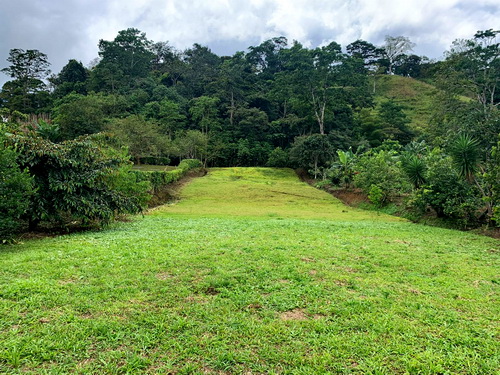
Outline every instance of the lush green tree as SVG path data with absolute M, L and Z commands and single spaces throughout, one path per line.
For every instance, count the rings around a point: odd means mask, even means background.
M 438 217 L 451 219 L 463 227 L 470 225 L 476 224 L 478 220 L 478 213 L 482 205 L 479 193 L 476 186 L 470 183 L 460 176 L 460 172 L 456 169 L 451 157 L 445 155 L 438 150 L 434 150 L 429 156 L 426 161 L 428 167 L 428 171 L 426 177 L 426 182 L 414 194 L 412 204 L 415 207 L 419 207 L 423 213 L 428 205 L 435 211 Z
M 48 60 L 47 55 L 37 50 L 11 49 L 7 61 L 11 64 L 7 67 L 0 70 L 14 79 L 5 83 L 0 94 L 0 98 L 3 102 L 3 105 L 11 110 L 17 110 L 26 113 L 38 113 L 46 109 L 50 102 L 47 87 L 43 80 L 47 78 L 50 73 Z
M 455 137 L 457 133 L 467 133 L 479 141 L 484 155 L 495 144 L 496 136 L 500 131 L 500 112 L 497 107 L 500 102 L 500 92 L 498 88 L 500 81 L 500 45 L 498 38 L 500 31 L 487 30 L 477 32 L 472 39 L 455 41 L 447 55 L 446 61 L 440 64 L 437 82 L 444 94 L 438 97 L 431 130 L 437 144 L 444 144 Z
M 185 132 L 181 132 L 177 134 L 174 143 L 175 143 L 177 155 L 183 159 L 197 159 L 205 164 L 208 157 L 208 137 L 206 133 L 203 133 L 197 130 L 189 130 Z
M 82 63 L 75 60 L 71 59 L 62 69 L 58 75 L 51 78 L 50 81 L 55 88 L 53 94 L 56 97 L 60 98 L 73 92 L 84 95 L 87 93 L 86 82 L 88 78 L 89 74 L 88 70 L 84 67 Z
M 100 40 L 98 45 L 99 49 L 99 55 L 101 59 L 97 65 L 91 72 L 91 80 L 90 85 L 91 89 L 98 91 L 117 92 L 125 92 L 134 87 L 138 86 L 141 80 L 145 78 L 150 73 L 155 56 L 152 50 L 152 42 L 146 38 L 146 34 L 134 28 L 128 28 L 128 29 L 120 31 L 113 41 Z
M 404 144 L 408 143 L 411 141 L 415 134 L 409 127 L 408 125 L 410 121 L 403 110 L 405 108 L 391 100 L 380 103 L 378 110 L 378 115 L 379 125 L 386 138 L 392 139 Z
M 186 120 L 186 116 L 181 109 L 179 104 L 169 99 L 162 99 L 164 100 L 149 102 L 144 107 L 144 113 L 146 118 L 152 120 L 156 120 L 160 126 L 161 132 L 171 137 L 173 137 L 175 133 L 185 128 Z
M 266 166 L 270 167 L 283 168 L 288 167 L 290 163 L 289 160 L 288 152 L 284 150 L 279 147 L 276 148 L 270 152 Z
M 328 164 L 331 160 L 333 155 L 333 150 L 327 136 L 319 134 L 312 134 L 314 135 L 297 137 L 290 150 L 290 160 L 297 166 L 308 170 L 312 170 L 315 180 L 320 174 L 322 169 L 328 166 Z
M 285 37 L 281 36 L 270 39 L 263 42 L 258 46 L 253 46 L 249 47 L 249 51 L 246 57 L 251 66 L 255 74 L 261 74 L 263 79 L 271 79 L 273 75 L 281 71 L 282 67 L 281 55 L 280 52 L 286 47 L 288 42 Z
M 395 197 L 409 191 L 410 187 L 400 167 L 400 162 L 395 151 L 380 149 L 382 150 L 371 150 L 358 157 L 355 167 L 354 185 L 365 192 L 373 203 L 380 206 L 389 202 Z
M 384 53 L 384 49 L 376 46 L 366 41 L 362 40 L 356 40 L 356 41 L 346 46 L 347 53 L 352 57 L 357 59 L 361 59 L 365 67 L 370 70 L 376 70 L 377 64 L 379 59 L 381 59 Z
M 496 226 L 500 227 L 500 140 L 496 146 L 492 148 L 491 152 L 491 156 L 488 161 L 486 165 L 486 169 L 485 173 L 484 178 L 489 187 L 490 194 L 487 200 L 490 205 L 492 209 L 491 216 L 492 221 L 496 222 Z
M 64 139 L 72 139 L 82 135 L 96 133 L 102 131 L 107 118 L 116 116 L 126 114 L 126 104 L 121 97 L 98 94 L 93 94 L 86 96 L 78 94 L 72 93 L 57 101 L 53 111 L 54 123 L 58 124 L 60 128 L 61 134 Z
M 156 158 L 169 155 L 169 138 L 161 133 L 160 125 L 153 121 L 144 119 L 141 115 L 133 115 L 125 118 L 116 118 L 111 120 L 106 124 L 105 129 L 119 139 L 123 145 L 127 147 L 128 151 L 138 165 L 142 158 Z
M 209 94 L 207 91 L 211 83 L 217 80 L 220 65 L 222 61 L 220 57 L 213 53 L 208 47 L 202 46 L 199 44 L 194 44 L 192 48 L 186 50 L 183 54 L 183 60 L 185 64 L 183 79 L 184 84 L 180 88 L 186 97 L 190 99 L 203 96 Z
M 219 99 L 215 97 L 202 96 L 191 100 L 191 105 L 189 109 L 191 116 L 203 134 L 208 134 L 210 130 L 214 130 L 219 125 L 218 116 L 218 109 Z

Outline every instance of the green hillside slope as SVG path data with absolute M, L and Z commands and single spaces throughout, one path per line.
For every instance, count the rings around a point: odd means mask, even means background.
M 107 230 L 75 234 L 5 246 L 0 249 L 0 373 L 47 374 L 443 374 L 494 374 L 499 367 L 498 291 L 499 241 L 461 232 L 421 226 L 398 219 L 343 207 L 337 200 L 299 181 L 291 170 L 229 168 L 211 170 L 206 177 L 193 180 L 183 191 L 180 202 L 159 208 L 131 222 L 117 224 Z
M 438 93 L 438 89 L 431 85 L 409 77 L 405 77 L 394 75 L 383 75 L 376 77 L 375 86 L 375 102 L 379 103 L 390 99 L 405 107 L 405 112 L 411 121 L 411 127 L 416 130 L 425 129 L 429 123 L 432 114 L 433 104 L 433 97 Z

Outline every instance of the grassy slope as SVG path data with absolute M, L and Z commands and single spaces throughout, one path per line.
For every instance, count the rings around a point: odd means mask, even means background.
M 499 241 L 465 233 L 416 225 L 389 217 L 347 208 L 331 197 L 298 181 L 290 170 L 248 169 L 215 169 L 206 177 L 195 180 L 183 190 L 184 201 L 158 209 L 131 223 L 121 223 L 106 231 L 33 241 L 0 249 L 0 373 L 214 373 L 276 373 L 299 374 L 340 373 L 435 373 L 493 374 L 498 367 L 498 259 Z
M 378 103 L 390 99 L 406 107 L 405 112 L 411 121 L 411 126 L 415 129 L 420 130 L 426 128 L 431 118 L 433 102 L 433 98 L 438 91 L 434 86 L 408 77 L 384 75 L 376 77 L 375 102 Z

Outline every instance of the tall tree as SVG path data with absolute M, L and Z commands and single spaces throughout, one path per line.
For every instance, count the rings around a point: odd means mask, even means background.
M 408 37 L 400 36 L 394 37 L 390 36 L 386 36 L 385 39 L 384 49 L 384 53 L 387 59 L 389 64 L 388 69 L 388 74 L 393 74 L 393 68 L 394 64 L 399 57 L 404 54 L 413 50 L 415 43 L 412 43 Z
M 43 80 L 47 78 L 50 73 L 50 64 L 48 61 L 47 55 L 37 50 L 11 49 L 7 60 L 11 65 L 0 70 L 14 79 L 5 83 L 0 94 L 0 98 L 4 101 L 4 105 L 11 110 L 16 110 L 27 113 L 32 113 L 39 112 L 43 107 L 47 105 L 48 93 L 46 85 Z
M 112 92 L 119 91 L 124 91 L 137 86 L 141 79 L 145 78 L 151 70 L 155 55 L 152 51 L 152 42 L 146 38 L 146 34 L 134 28 L 130 28 L 125 30 L 120 31 L 115 39 L 111 41 L 100 40 L 98 47 L 101 60 L 92 72 L 92 88 L 96 90 L 108 91 Z
M 50 81 L 55 87 L 53 94 L 57 97 L 62 97 L 72 92 L 85 95 L 87 92 L 85 84 L 89 73 L 82 63 L 72 59 L 62 68 L 60 73 L 56 76 L 51 77 Z

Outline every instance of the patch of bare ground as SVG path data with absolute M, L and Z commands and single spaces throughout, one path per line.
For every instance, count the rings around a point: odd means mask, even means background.
M 326 191 L 344 203 L 349 206 L 356 206 L 362 203 L 368 203 L 369 201 L 366 195 L 359 189 L 335 189 L 330 186 L 324 186 L 322 189 Z M 310 177 L 307 172 L 303 169 L 297 169 L 296 172 L 301 181 L 303 181 L 314 187 L 317 181 Z
M 304 309 L 298 308 L 292 310 L 286 311 L 280 314 L 279 318 L 284 321 L 304 321 L 312 319 L 320 319 L 324 316 L 320 314 L 318 314 L 310 315 L 306 313 Z

